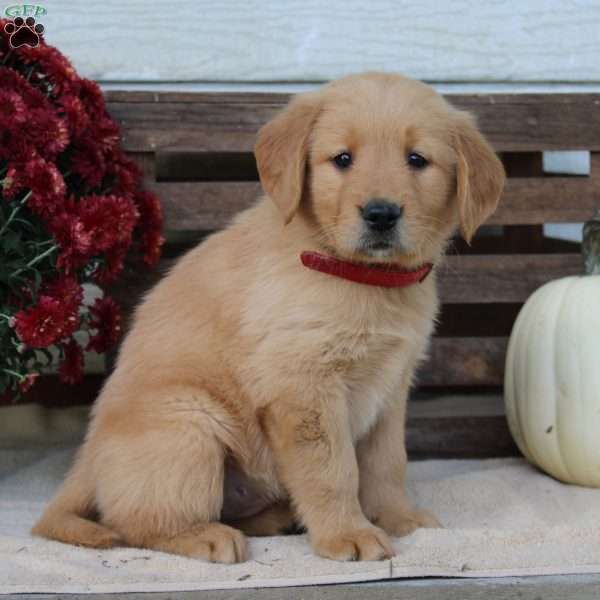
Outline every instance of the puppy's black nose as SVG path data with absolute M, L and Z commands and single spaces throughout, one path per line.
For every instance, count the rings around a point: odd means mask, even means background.
M 361 211 L 362 217 L 371 230 L 382 232 L 393 228 L 398 220 L 402 216 L 403 208 L 394 203 L 379 199 L 373 199 L 364 206 Z

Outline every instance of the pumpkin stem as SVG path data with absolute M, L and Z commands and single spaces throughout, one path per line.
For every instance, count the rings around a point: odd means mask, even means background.
M 584 224 L 583 231 L 583 235 L 582 250 L 585 274 L 588 275 L 596 275 L 600 274 L 600 211 L 598 211 L 595 216 Z

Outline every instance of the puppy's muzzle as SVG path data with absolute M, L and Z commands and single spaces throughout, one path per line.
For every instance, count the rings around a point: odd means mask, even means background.
M 403 208 L 396 204 L 383 199 L 376 198 L 369 201 L 361 210 L 361 215 L 369 230 L 380 233 L 389 231 L 395 227 L 403 212 Z

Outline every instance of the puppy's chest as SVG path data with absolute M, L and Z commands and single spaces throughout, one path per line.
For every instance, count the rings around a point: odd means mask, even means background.
M 355 441 L 364 435 L 374 423 L 386 404 L 394 401 L 394 393 L 400 398 L 402 381 L 418 350 L 421 340 L 406 340 L 395 331 L 377 330 L 340 334 L 325 344 L 322 356 L 324 364 L 341 375 L 347 392 L 347 399 L 352 436 Z

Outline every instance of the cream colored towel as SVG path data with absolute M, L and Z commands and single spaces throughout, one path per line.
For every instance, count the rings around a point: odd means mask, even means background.
M 138 549 L 88 550 L 29 537 L 28 531 L 61 480 L 73 457 L 73 442 L 80 437 L 84 416 L 72 411 L 50 413 L 37 408 L 12 409 L 12 416 L 8 419 L 6 409 L 0 409 L 0 487 L 0 593 L 53 592 L 61 593 L 163 591 L 298 585 L 362 581 L 391 578 L 431 576 L 469 577 L 600 572 L 600 491 L 560 484 L 518 459 L 470 460 L 439 460 L 414 463 L 409 466 L 408 485 L 410 495 L 420 505 L 432 510 L 446 526 L 444 530 L 420 530 L 408 537 L 396 540 L 397 555 L 392 561 L 340 563 L 314 557 L 304 536 L 251 539 L 251 560 L 240 565 L 224 566 Z

